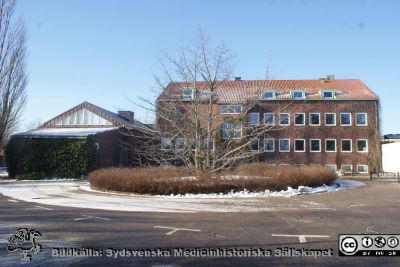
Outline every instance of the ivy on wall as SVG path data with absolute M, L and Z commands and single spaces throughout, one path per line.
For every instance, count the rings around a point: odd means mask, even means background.
M 55 177 L 60 178 L 79 178 L 91 171 L 97 159 L 98 155 L 93 138 L 89 137 L 85 139 L 33 138 L 11 138 L 6 148 L 6 155 L 8 167 L 8 173 L 11 178 L 24 179 L 36 179 L 51 178 Z

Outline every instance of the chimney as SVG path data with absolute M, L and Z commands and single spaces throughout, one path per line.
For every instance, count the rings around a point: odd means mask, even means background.
M 335 80 L 335 75 L 326 75 L 326 77 L 323 77 L 319 79 L 321 82 L 326 82 L 330 81 Z
M 128 121 L 133 123 L 134 121 L 134 112 L 130 111 L 118 111 L 118 116 L 127 120 L 128 120 Z
M 241 77 L 235 77 L 235 81 L 241 81 Z

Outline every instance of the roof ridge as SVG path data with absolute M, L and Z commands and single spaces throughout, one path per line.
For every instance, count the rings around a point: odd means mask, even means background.
M 76 109 L 85 108 L 89 108 L 93 112 L 102 117 L 106 116 L 110 118 L 104 118 L 108 120 L 112 119 L 111 120 L 115 127 L 116 126 L 140 127 L 144 128 L 148 128 L 141 122 L 137 120 L 132 121 L 134 122 L 129 122 L 127 119 L 120 116 L 118 114 L 103 108 L 87 101 L 84 101 L 77 105 L 76 105 L 52 118 L 41 125 L 37 128 L 44 128 L 50 126 L 49 123 L 64 115 L 65 114 L 72 112 Z M 102 116 L 98 113 L 103 113 L 104 115 Z
M 297 79 L 285 80 L 280 79 L 262 80 L 228 80 L 221 82 L 217 89 L 217 93 L 219 94 L 219 101 L 235 102 L 236 101 L 246 101 L 256 89 L 270 89 L 282 94 L 287 94 L 288 91 L 299 89 L 303 90 L 313 95 L 314 96 L 308 99 L 322 99 L 318 94 L 321 90 L 327 89 L 331 89 L 338 92 L 346 92 L 346 94 L 337 94 L 334 100 L 351 100 L 361 100 L 363 99 L 368 100 L 372 99 L 376 100 L 380 98 L 360 79 L 353 78 L 349 79 L 335 79 L 330 80 L 312 79 L 313 80 L 307 79 L 301 80 Z M 169 84 L 159 96 L 158 100 L 169 95 L 174 96 L 179 95 L 181 86 L 185 86 L 188 82 L 175 82 Z M 207 90 L 206 81 L 198 81 L 199 90 Z M 277 96 L 277 99 L 291 99 L 287 96 Z
M 255 82 L 266 81 L 264 82 L 273 81 L 319 81 L 322 79 L 320 78 L 308 79 L 302 78 L 304 79 L 253 79 L 229 80 L 217 80 L 217 82 L 232 82 L 236 83 L 245 82 Z M 337 79 L 339 78 L 335 78 L 331 80 L 326 80 L 329 81 L 346 81 L 350 80 L 357 81 L 357 80 L 361 81 L 361 79 L 357 78 L 345 78 Z M 175 82 L 171 82 L 168 84 L 185 84 L 192 83 L 194 82 L 181 81 L 177 81 Z M 197 81 L 197 83 L 207 83 L 207 81 L 206 81 L 200 80 L 202 81 Z

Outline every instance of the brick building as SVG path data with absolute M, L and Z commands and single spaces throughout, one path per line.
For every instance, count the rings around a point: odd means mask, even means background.
M 212 113 L 220 114 L 219 119 L 213 121 L 213 126 L 220 129 L 213 137 L 216 148 L 224 139 L 233 137 L 239 144 L 242 137 L 250 138 L 244 134 L 248 129 L 262 125 L 267 126 L 262 135 L 250 140 L 247 149 L 256 153 L 253 159 L 267 164 L 314 165 L 323 165 L 338 171 L 364 173 L 381 170 L 381 155 L 379 126 L 379 97 L 360 80 L 356 79 L 336 79 L 331 74 L 325 78 L 310 80 L 242 80 L 238 78 L 220 83 L 214 92 L 216 96 L 212 104 Z M 179 100 L 179 105 L 190 107 L 193 97 L 193 86 L 204 102 L 197 107 L 204 115 L 208 109 L 207 82 L 194 83 L 170 83 L 158 98 L 159 104 L 171 96 Z M 231 119 L 240 116 L 247 118 L 242 123 L 234 124 Z M 169 149 L 173 149 L 174 137 L 168 137 L 166 142 Z M 158 120 L 158 124 L 161 129 L 163 124 Z M 250 109 L 245 108 L 253 101 Z
M 56 116 L 35 129 L 13 135 L 11 139 L 45 139 L 49 140 L 70 139 L 82 139 L 93 138 L 98 154 L 98 158 L 94 168 L 121 166 L 129 166 L 134 165 L 138 157 L 132 154 L 129 147 L 134 146 L 137 141 L 136 137 L 141 135 L 141 132 L 148 129 L 146 125 L 134 119 L 134 113 L 131 111 L 118 111 L 118 113 L 111 112 L 88 102 L 84 102 Z M 42 160 L 38 157 L 37 161 Z

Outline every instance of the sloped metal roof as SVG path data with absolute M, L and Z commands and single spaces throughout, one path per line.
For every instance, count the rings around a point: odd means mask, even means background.
M 118 127 L 111 127 L 107 128 L 103 127 L 104 128 L 41 128 L 25 132 L 20 133 L 13 135 L 13 137 L 28 138 L 84 138 L 90 135 L 93 135 L 104 132 L 118 129 Z

